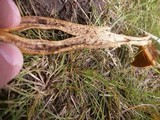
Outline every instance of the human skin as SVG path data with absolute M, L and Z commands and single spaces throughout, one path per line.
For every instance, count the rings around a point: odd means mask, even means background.
M 0 42 L 0 88 L 6 87 L 4 86 L 15 77 L 20 71 L 22 67 L 23 63 L 23 58 L 22 54 L 19 49 L 15 46 L 13 45 Z M 0 28 L 7 28 L 14 27 L 20 24 L 21 18 L 19 11 L 17 7 L 13 1 L 14 0 L 0 0 Z

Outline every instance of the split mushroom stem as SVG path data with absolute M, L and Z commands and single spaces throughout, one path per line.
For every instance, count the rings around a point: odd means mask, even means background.
M 65 21 L 51 18 L 34 16 L 30 16 L 26 17 L 23 17 L 22 20 L 21 24 L 17 27 L 8 29 L 0 29 L 0 41 L 10 43 L 16 45 L 23 53 L 32 54 L 54 54 L 67 51 L 74 50 L 81 48 L 95 48 L 93 49 L 99 48 L 103 48 L 118 47 L 121 45 L 127 44 L 131 45 L 144 46 L 148 45 L 152 42 L 151 41 L 149 36 L 145 37 L 137 37 L 122 35 L 114 33 L 111 32 L 109 27 L 98 27 L 86 25 L 82 25 Z M 37 39 L 29 39 L 18 36 L 11 33 L 12 31 L 16 31 L 20 30 L 21 31 L 26 30 L 31 28 L 46 29 L 54 29 L 63 31 L 72 35 L 76 37 L 73 37 L 69 38 L 59 41 L 53 41 Z

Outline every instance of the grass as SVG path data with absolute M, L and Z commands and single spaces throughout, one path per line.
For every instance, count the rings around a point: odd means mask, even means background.
M 43 56 L 38 56 L 24 55 L 25 61 L 23 69 L 17 77 L 4 89 L 0 90 L 0 120 L 19 120 L 23 119 L 52 120 L 98 120 L 160 120 L 160 73 L 159 68 L 155 67 L 143 68 L 136 68 L 129 65 L 133 55 L 128 46 L 124 46 L 120 49 L 112 50 L 111 51 L 102 49 L 94 50 L 88 50 L 88 49 L 73 51 L 67 53 L 63 53 L 55 55 Z M 141 28 L 158 36 L 160 36 L 160 32 L 159 11 L 160 9 L 158 0 L 136 0 L 134 1 L 130 0 L 122 4 L 117 1 L 107 2 L 106 9 L 110 9 L 108 13 L 98 15 L 94 12 L 92 16 L 96 21 L 92 24 L 101 25 L 105 25 L 107 24 L 112 25 L 114 32 L 132 35 L 140 35 L 141 33 L 137 28 Z M 24 34 L 30 38 L 35 38 L 40 37 L 50 39 L 54 38 L 58 39 L 57 34 L 52 31 L 30 30 L 19 35 L 24 35 Z M 17 3 L 22 12 L 21 14 L 25 16 L 26 12 L 25 6 L 20 5 L 21 1 L 17 0 Z

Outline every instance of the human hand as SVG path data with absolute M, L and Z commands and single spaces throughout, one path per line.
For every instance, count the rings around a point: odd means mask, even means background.
M 0 43 L 0 88 L 4 87 L 7 83 L 15 77 L 20 71 L 22 67 L 23 63 L 23 58 L 22 54 L 18 48 L 17 47 L 10 44 L 2 43 Z M 0 28 L 7 28 L 14 27 L 18 25 L 19 25 L 20 21 L 21 21 L 21 17 L 19 11 L 17 7 L 13 1 L 14 0 L 0 0 Z

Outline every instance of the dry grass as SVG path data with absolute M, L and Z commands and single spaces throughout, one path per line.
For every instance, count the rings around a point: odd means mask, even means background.
M 155 67 L 145 68 L 136 68 L 129 65 L 133 54 L 128 46 L 124 46 L 120 49 L 110 50 L 101 49 L 95 50 L 87 50 L 89 49 L 68 52 L 55 55 L 45 56 L 38 56 L 24 55 L 25 61 L 24 66 L 21 72 L 7 87 L 8 88 L 0 90 L 0 120 L 18 120 L 22 119 L 45 120 L 77 120 L 75 119 L 84 120 L 130 120 L 132 119 L 137 120 L 159 120 L 160 116 L 160 73 L 159 69 Z M 134 1 L 130 0 L 127 2 L 122 3 L 114 1 L 107 1 L 106 11 L 102 11 L 102 13 L 97 15 L 95 10 L 92 14 L 92 18 L 94 22 L 90 23 L 96 25 L 105 25 L 107 24 L 112 25 L 113 29 L 116 33 L 120 33 L 132 35 L 139 35 L 142 33 L 136 28 L 141 28 L 158 36 L 160 36 L 159 10 L 159 0 L 138 0 Z M 21 34 L 33 38 L 61 39 L 67 37 L 65 34 L 59 36 L 59 32 L 36 30 L 30 30 Z M 22 14 L 23 15 L 30 14 L 20 0 L 16 0 Z

